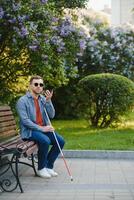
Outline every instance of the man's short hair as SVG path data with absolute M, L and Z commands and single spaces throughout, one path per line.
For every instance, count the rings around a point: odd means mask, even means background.
M 32 84 L 33 80 L 36 79 L 42 79 L 42 80 L 44 79 L 40 76 L 38 75 L 34 75 L 30 78 L 29 83 Z

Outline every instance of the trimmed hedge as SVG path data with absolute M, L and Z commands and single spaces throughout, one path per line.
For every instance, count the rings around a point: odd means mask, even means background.
M 134 84 L 132 81 L 125 77 L 120 75 L 105 73 L 101 74 L 91 75 L 85 77 L 79 82 L 80 88 L 80 95 L 83 96 L 82 109 L 84 116 L 90 120 L 92 126 L 104 128 L 109 126 L 115 122 L 119 121 L 120 116 L 124 114 L 125 112 L 130 110 L 134 104 Z

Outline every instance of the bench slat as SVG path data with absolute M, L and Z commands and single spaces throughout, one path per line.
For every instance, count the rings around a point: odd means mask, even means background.
M 18 149 L 18 151 L 26 152 L 24 153 L 28 156 L 30 155 L 35 151 L 37 151 L 37 144 L 33 141 L 24 141 L 20 138 L 16 137 L 18 138 L 12 141 L 7 142 L 0 147 L 1 152 L 3 150 L 5 149 L 3 148 L 12 149 L 16 149 L 14 148 Z
M 15 118 L 13 117 L 15 116 L 10 115 L 8 116 L 6 116 L 0 117 L 0 122 L 4 122 L 9 121 Z
M 14 125 L 9 126 L 0 128 L 0 135 L 4 132 L 5 132 L 13 130 L 15 131 L 16 130 L 16 126 Z M 5 136 L 5 133 L 4 134 Z
M 4 127 L 11 126 L 11 125 L 15 125 L 16 124 L 15 120 L 11 120 L 11 121 L 4 122 L 0 122 L 0 129 Z
M 28 156 L 29 156 L 34 152 L 36 152 L 38 148 L 37 144 L 34 144 L 33 146 L 27 149 L 26 154 Z
M 12 111 L 4 111 L 6 112 L 3 111 L 1 112 L 0 113 L 0 117 L 7 116 L 11 116 L 12 114 L 13 116 Z
M 0 138 L 1 142 L 3 139 L 3 141 L 10 137 L 15 136 L 17 133 L 16 128 L 17 130 L 16 126 L 16 122 L 11 109 L 8 105 L 3 105 L 5 106 L 0 106 Z
M 17 132 L 16 130 L 9 130 L 5 132 L 4 131 L 4 135 L 2 131 L 0 134 L 0 139 L 5 139 L 10 136 L 14 136 L 18 133 Z
M 11 110 L 11 108 L 7 105 L 3 106 L 0 106 L 0 111 L 2 111 Z
M 5 141 L 0 143 L 1 144 L 3 145 L 14 142 L 14 141 L 18 141 L 20 139 L 20 135 L 17 135 Z

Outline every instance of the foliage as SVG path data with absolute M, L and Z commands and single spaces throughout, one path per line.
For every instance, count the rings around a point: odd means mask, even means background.
M 61 1 L 57 0 L 52 0 L 52 2 L 54 2 L 56 6 L 56 7 L 61 9 L 62 8 L 74 8 L 78 7 L 81 8 L 85 7 L 85 6 L 88 1 L 89 0 L 72 0 L 74 1 L 70 0 L 59 0 Z
M 90 32 L 91 37 L 89 39 L 87 43 L 87 47 L 84 53 L 83 60 L 82 58 L 80 63 L 79 61 L 79 66 L 81 73 L 82 77 L 83 76 L 90 74 L 102 73 L 106 72 L 119 74 L 127 77 L 133 80 L 134 80 L 134 31 L 133 27 L 129 26 L 125 26 L 123 27 L 103 27 L 97 31 L 95 29 Z
M 79 30 L 74 27 L 69 18 L 63 16 L 61 10 L 56 8 L 58 1 L 36 0 L 37 1 L 28 0 L 30 1 L 22 0 L 19 1 L 15 0 L 1 0 L 0 9 L 0 30 L 0 80 L 3 85 L 0 90 L 4 97 L 10 96 L 14 90 L 13 83 L 15 84 L 19 81 L 20 77 L 24 78 L 32 74 L 38 74 L 44 77 L 46 81 L 50 86 L 56 87 L 67 82 L 69 76 L 73 76 L 76 70 L 75 67 L 75 60 L 77 55 L 81 50 L 80 42 L 84 39 L 85 35 L 80 32 Z M 79 5 L 79 1 L 74 1 L 74 6 Z M 82 6 L 85 1 L 83 0 L 81 6 Z M 62 1 L 62 3 L 66 2 L 67 7 L 67 1 Z M 3 97 L 0 100 L 3 101 Z
M 128 25 L 120 27 L 109 27 L 108 23 L 105 18 L 101 18 L 96 14 L 90 12 L 88 15 L 88 11 L 83 9 L 84 10 L 75 9 L 77 10 L 66 10 L 66 14 L 72 17 L 76 26 L 83 28 L 88 37 L 85 41 L 87 41 L 82 45 L 85 45 L 85 49 L 83 54 L 79 54 L 76 60 L 76 65 L 78 70 L 77 75 L 73 79 L 69 79 L 68 85 L 62 87 L 56 90 L 56 97 L 55 101 L 58 108 L 58 116 L 65 118 L 75 117 L 75 118 L 80 116 L 79 109 L 81 103 L 81 96 L 78 97 L 78 81 L 82 78 L 90 74 L 104 73 L 107 72 L 118 74 L 120 74 L 134 80 L 134 31 L 133 26 Z M 62 97 L 61 93 L 65 94 Z
M 56 90 L 54 93 L 54 96 L 53 101 L 56 111 L 56 118 L 71 119 L 75 119 L 80 117 L 79 112 L 79 108 L 78 110 L 80 103 L 81 99 L 80 98 L 78 95 L 79 94 L 78 81 L 76 78 L 72 79 L 70 77 L 68 84 L 58 88 Z
M 83 98 L 83 102 L 82 106 L 84 115 L 90 120 L 92 126 L 97 127 L 99 127 L 104 128 L 109 126 L 120 119 L 118 118 L 131 108 L 134 103 L 134 83 L 125 77 L 119 75 L 111 74 L 103 74 L 89 75 L 82 79 L 79 84 L 80 84 L 81 92 L 80 94 Z
M 74 118 L 79 118 L 80 116 L 79 108 L 81 104 L 81 98 L 83 98 L 78 95 L 79 93 L 79 88 L 78 84 L 79 80 L 83 77 L 83 73 L 82 72 L 83 68 L 81 67 L 82 59 L 82 53 L 80 53 L 76 59 L 76 66 L 77 72 L 76 76 L 69 78 L 68 84 L 62 86 L 56 89 L 54 97 L 54 103 L 56 110 L 56 117 L 59 118 L 69 118 L 67 119 Z M 73 23 L 76 27 L 80 27 L 84 31 L 87 36 L 85 40 L 81 40 L 81 48 L 85 49 L 86 47 L 86 41 L 88 40 L 89 34 L 91 30 L 93 31 L 94 29 L 99 31 L 102 27 L 108 27 L 108 22 L 105 17 L 90 10 L 84 9 L 66 9 L 65 11 L 65 15 L 70 17 L 72 19 Z

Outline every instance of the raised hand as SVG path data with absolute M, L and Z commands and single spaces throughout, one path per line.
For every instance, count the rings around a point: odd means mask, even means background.
M 46 97 L 46 101 L 52 100 L 51 99 L 53 95 L 53 89 L 51 92 L 48 90 L 47 89 L 44 93 L 45 97 Z

